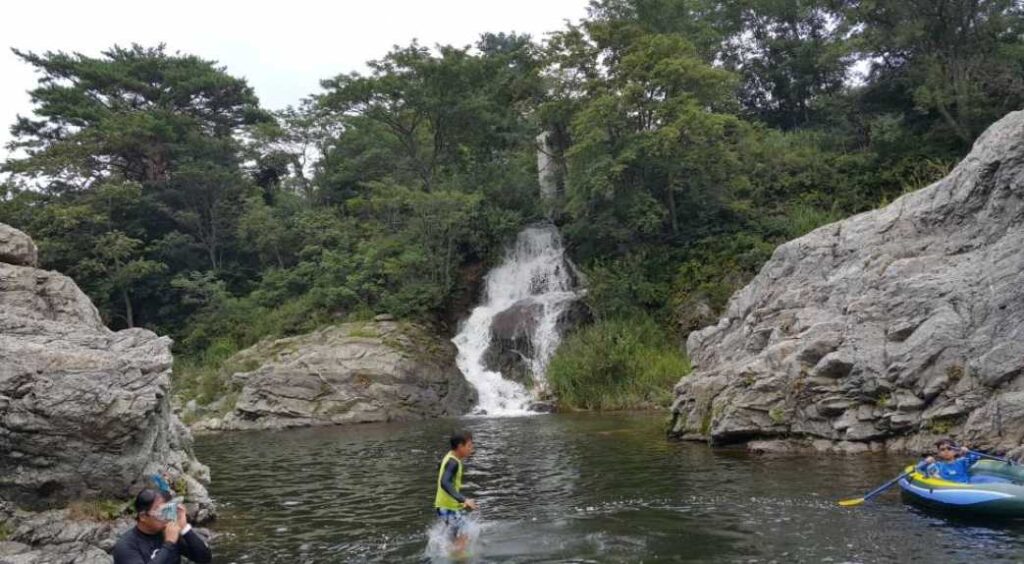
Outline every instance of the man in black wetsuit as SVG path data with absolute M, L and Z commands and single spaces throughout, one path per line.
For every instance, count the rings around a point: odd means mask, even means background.
M 212 555 L 204 540 L 187 524 L 185 506 L 177 505 L 177 519 L 166 521 L 160 518 L 160 510 L 169 501 L 170 495 L 153 489 L 144 489 L 137 496 L 134 503 L 136 514 L 136 526 L 120 537 L 113 551 L 113 564 L 181 564 L 181 555 L 198 564 L 206 564 L 212 562 Z

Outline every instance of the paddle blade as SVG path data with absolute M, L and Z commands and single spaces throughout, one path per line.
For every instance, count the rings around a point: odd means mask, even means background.
M 858 498 L 852 499 L 842 500 L 838 502 L 839 505 L 844 507 L 859 506 L 865 502 L 865 498 Z

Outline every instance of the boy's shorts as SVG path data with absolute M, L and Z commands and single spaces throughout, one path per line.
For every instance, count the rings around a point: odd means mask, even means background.
M 464 513 L 463 511 L 440 508 L 436 508 L 436 512 L 438 517 L 445 525 L 448 533 L 452 540 L 460 536 L 464 531 L 466 524 Z

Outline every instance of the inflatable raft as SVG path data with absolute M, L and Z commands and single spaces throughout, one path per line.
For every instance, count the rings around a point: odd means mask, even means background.
M 954 482 L 927 476 L 911 466 L 904 471 L 912 473 L 898 482 L 905 500 L 923 506 L 964 514 L 983 516 L 1016 517 L 1024 518 L 1024 467 L 991 460 L 981 460 L 970 468 L 970 481 L 966 483 Z

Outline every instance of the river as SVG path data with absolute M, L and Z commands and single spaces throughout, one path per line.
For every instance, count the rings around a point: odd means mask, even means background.
M 831 456 L 754 455 L 740 449 L 710 449 L 704 445 L 666 441 L 663 416 L 561 414 L 512 418 L 480 418 L 216 435 L 197 439 L 197 456 L 212 467 L 212 495 L 220 502 L 220 519 L 214 524 L 216 561 L 227 563 L 415 562 L 426 560 L 437 467 L 450 432 L 459 427 L 475 433 L 477 452 L 467 463 L 465 489 L 479 500 L 475 562 L 628 562 L 651 561 L 740 562 L 1015 562 L 1024 557 L 1024 526 L 957 522 L 902 504 L 895 492 L 861 508 L 839 508 L 834 500 L 858 495 L 898 474 L 906 459 L 889 455 Z

